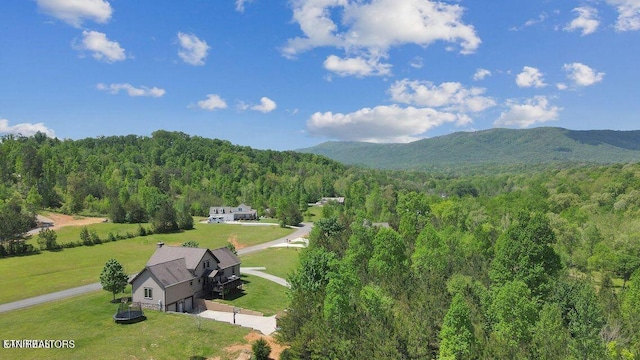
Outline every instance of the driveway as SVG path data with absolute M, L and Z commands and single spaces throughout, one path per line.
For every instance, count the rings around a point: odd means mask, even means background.
M 287 236 L 265 243 L 247 247 L 237 250 L 239 256 L 263 250 L 275 245 L 286 243 L 288 240 L 292 240 L 301 237 L 303 237 L 310 233 L 313 226 L 313 223 L 301 223 L 302 226 L 294 227 L 292 228 L 297 228 L 295 232 Z
M 254 329 L 260 331 L 265 335 L 269 335 L 276 331 L 276 315 L 268 317 L 254 315 L 240 314 L 235 314 L 235 324 L 240 326 Z M 197 315 L 200 317 L 228 323 L 234 324 L 234 313 L 206 310 Z
M 94 283 L 88 285 L 72 288 L 65 290 L 25 299 L 9 303 L 0 304 L 0 313 L 19 309 L 31 306 L 54 301 L 92 292 L 103 289 L 100 283 Z M 290 239 L 293 239 L 307 235 L 312 230 L 313 223 L 302 223 L 293 234 L 269 242 L 240 249 L 237 251 L 239 256 L 263 250 L 275 245 L 285 243 Z M 284 286 L 288 286 L 286 280 L 255 270 L 256 272 L 251 275 L 263 277 L 280 284 Z

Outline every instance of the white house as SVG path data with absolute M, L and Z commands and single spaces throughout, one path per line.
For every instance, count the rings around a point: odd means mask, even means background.
M 241 204 L 236 207 L 210 207 L 210 211 L 208 219 L 208 223 L 217 223 L 229 221 L 244 220 L 258 220 L 257 211 L 252 209 L 251 207 L 245 204 Z

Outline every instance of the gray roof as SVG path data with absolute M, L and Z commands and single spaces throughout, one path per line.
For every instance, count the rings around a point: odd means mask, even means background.
M 219 261 L 218 266 L 221 269 L 225 269 L 241 263 L 240 259 L 227 247 L 223 247 L 217 249 L 211 250 L 211 251 L 215 257 Z
M 208 250 L 204 248 L 196 248 L 177 246 L 166 246 L 166 245 L 156 249 L 146 265 L 151 266 L 177 259 L 184 258 L 187 268 L 192 270 L 197 268 L 200 262 Z
M 195 279 L 194 275 L 188 269 L 184 258 L 181 258 L 149 266 L 146 269 L 150 271 L 153 276 L 159 281 L 161 285 L 165 288 L 178 283 Z

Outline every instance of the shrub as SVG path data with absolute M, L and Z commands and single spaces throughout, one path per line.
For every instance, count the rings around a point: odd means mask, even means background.
M 260 338 L 252 344 L 252 349 L 253 355 L 252 359 L 259 360 L 268 360 L 271 352 L 271 348 L 266 341 L 262 338 Z

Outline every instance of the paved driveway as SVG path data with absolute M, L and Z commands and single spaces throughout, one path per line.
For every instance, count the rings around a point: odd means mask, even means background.
M 260 331 L 265 335 L 269 335 L 276 331 L 276 317 L 275 315 L 268 317 L 243 314 L 235 314 L 235 324 L 240 326 L 254 329 Z M 233 313 L 208 310 L 199 313 L 200 317 L 233 324 Z

